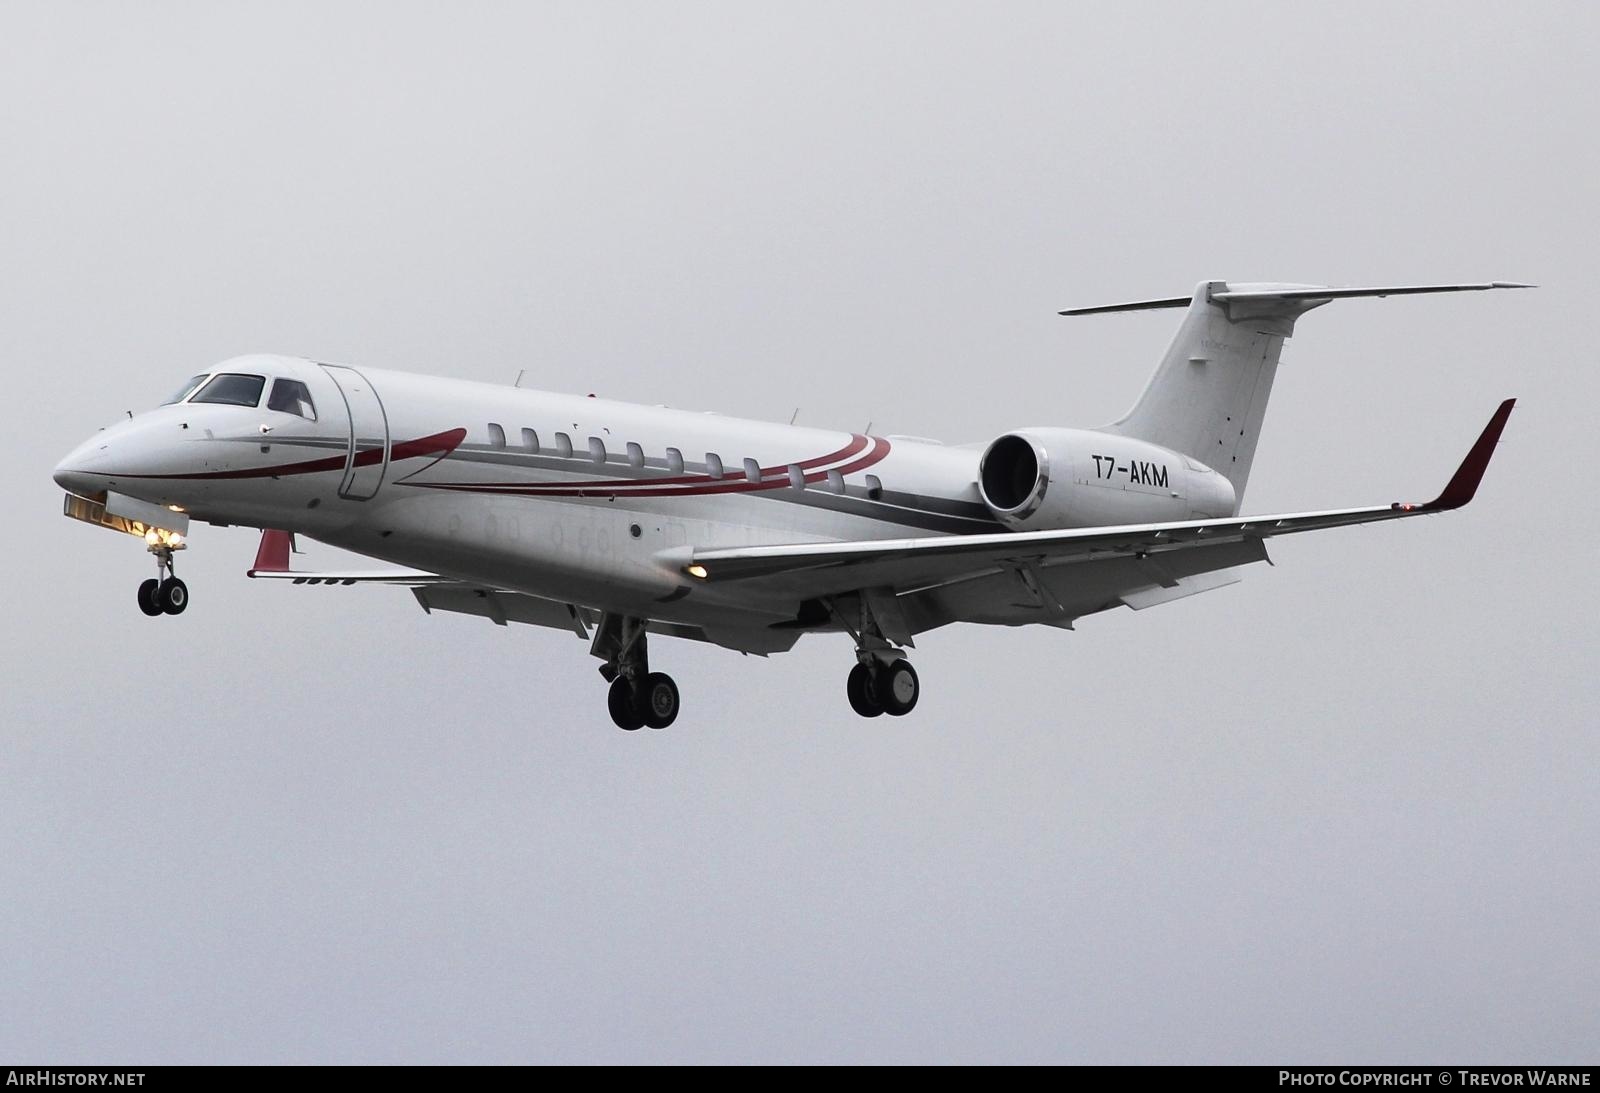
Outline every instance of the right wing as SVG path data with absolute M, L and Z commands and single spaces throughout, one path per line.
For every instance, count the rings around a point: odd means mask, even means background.
M 1035 567 L 1122 557 L 1160 562 L 1160 558 L 1226 543 L 1253 545 L 1273 536 L 1438 513 L 1465 506 L 1474 496 L 1516 400 L 1508 399 L 1501 404 L 1441 494 L 1431 502 L 1205 520 L 1048 531 L 795 544 L 695 551 L 683 567 L 685 574 L 707 583 L 767 580 L 776 589 L 803 599 L 840 594 L 871 587 L 890 587 L 902 592 L 967 577 L 985 570 Z

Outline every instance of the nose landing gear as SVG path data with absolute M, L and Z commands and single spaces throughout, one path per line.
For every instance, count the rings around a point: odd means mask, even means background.
M 174 552 L 183 546 L 156 542 L 149 546 L 150 553 L 155 554 L 158 570 L 158 578 L 145 580 L 139 587 L 137 596 L 139 607 L 145 615 L 153 617 L 163 614 L 178 615 L 185 610 L 189 602 L 186 584 L 174 574 Z

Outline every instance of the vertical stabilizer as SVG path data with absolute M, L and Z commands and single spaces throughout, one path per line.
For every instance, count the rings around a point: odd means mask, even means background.
M 1231 482 L 1236 498 L 1242 502 L 1284 340 L 1292 334 L 1296 317 L 1327 300 L 1284 299 L 1253 301 L 1253 306 L 1237 307 L 1213 297 L 1232 289 L 1252 291 L 1298 288 L 1303 286 L 1231 285 L 1211 281 L 1197 286 L 1182 324 L 1134 409 L 1104 430 L 1156 443 L 1214 468 Z
M 1127 415 L 1102 430 L 1161 445 L 1209 466 L 1229 479 L 1241 504 L 1284 340 L 1292 335 L 1297 317 L 1335 299 L 1533 287 L 1509 282 L 1359 288 L 1210 281 L 1199 284 L 1191 298 L 1172 298 L 1067 310 L 1064 315 L 1187 307 L 1185 319 L 1137 404 Z

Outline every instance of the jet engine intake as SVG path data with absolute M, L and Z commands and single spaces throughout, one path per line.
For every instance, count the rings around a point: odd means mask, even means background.
M 1189 457 L 1143 441 L 1090 430 L 1033 428 L 1006 433 L 990 444 L 980 459 L 978 489 L 985 504 L 1000 522 L 1013 530 L 1037 530 L 1179 521 L 1230 516 L 1237 510 L 1234 492 L 1226 477 Z

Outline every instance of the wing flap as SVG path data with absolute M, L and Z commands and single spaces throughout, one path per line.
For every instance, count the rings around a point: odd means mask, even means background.
M 1178 579 L 1171 587 L 1153 585 L 1125 592 L 1120 597 L 1122 603 L 1134 610 L 1139 611 L 1205 592 L 1232 585 L 1241 581 L 1242 576 L 1237 569 L 1228 568 Z

